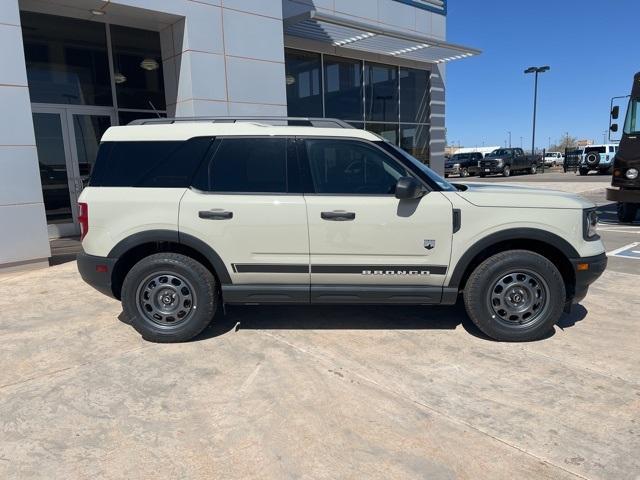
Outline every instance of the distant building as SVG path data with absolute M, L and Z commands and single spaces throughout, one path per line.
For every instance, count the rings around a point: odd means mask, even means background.
M 578 140 L 576 143 L 577 148 L 583 148 L 589 145 L 591 145 L 595 143 L 593 140 L 585 139 L 580 139 L 582 140 Z

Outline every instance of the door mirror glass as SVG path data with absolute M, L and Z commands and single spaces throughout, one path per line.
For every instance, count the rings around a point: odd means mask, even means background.
M 411 177 L 402 177 L 398 179 L 395 190 L 395 197 L 398 199 L 413 199 L 418 198 L 422 196 L 424 192 L 422 185 L 415 178 Z
M 619 116 L 619 106 L 617 105 L 613 107 L 611 111 L 611 118 L 614 120 L 618 118 Z
M 610 128 L 611 132 L 617 132 L 618 130 L 618 124 L 614 123 L 612 124 L 611 124 Z

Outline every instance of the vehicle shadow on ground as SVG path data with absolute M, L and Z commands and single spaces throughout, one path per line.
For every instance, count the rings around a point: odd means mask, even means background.
M 220 336 L 232 331 L 247 330 L 304 330 L 308 329 L 319 330 L 453 330 L 461 325 L 469 334 L 484 340 L 495 341 L 482 333 L 469 318 L 465 312 L 463 304 L 459 301 L 455 306 L 357 306 L 353 305 L 319 306 L 226 306 L 226 315 L 220 308 L 210 326 L 192 341 L 202 341 Z M 570 314 L 564 314 L 556 325 L 562 330 L 570 328 L 587 316 L 587 310 L 581 305 L 576 305 Z M 550 339 L 555 333 L 554 328 L 540 340 Z

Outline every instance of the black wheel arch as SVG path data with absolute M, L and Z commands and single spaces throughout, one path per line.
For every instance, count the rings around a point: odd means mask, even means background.
M 127 237 L 116 244 L 108 254 L 109 258 L 117 259 L 112 274 L 112 288 L 114 296 L 119 299 L 121 295 L 121 289 L 124 278 L 133 265 L 143 258 L 154 253 L 166 252 L 181 253 L 191 257 L 203 264 L 211 271 L 221 285 L 232 283 L 229 271 L 219 255 L 211 246 L 194 236 L 173 230 L 165 229 L 158 229 L 139 232 Z
M 470 274 L 485 259 L 497 253 L 509 250 L 519 249 L 532 251 L 548 258 L 557 266 L 565 281 L 568 297 L 572 297 L 575 289 L 575 273 L 570 259 L 580 258 L 579 253 L 569 242 L 557 235 L 543 230 L 532 228 L 511 228 L 494 233 L 476 242 L 464 253 L 454 268 L 453 273 L 449 281 L 448 287 L 452 288 L 463 289 Z

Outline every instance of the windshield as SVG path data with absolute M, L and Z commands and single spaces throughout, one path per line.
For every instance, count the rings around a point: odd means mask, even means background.
M 386 150 L 390 149 L 399 154 L 425 175 L 433 182 L 437 184 L 443 191 L 458 191 L 455 187 L 441 177 L 434 171 L 411 155 L 402 149 L 391 143 L 385 141 L 383 142 L 375 142 L 381 144 Z
M 510 155 L 510 153 L 508 150 L 504 149 L 496 149 L 489 154 L 489 156 L 497 156 Z
M 457 154 L 453 155 L 452 160 L 466 160 L 471 158 L 471 154 L 467 153 L 463 153 L 465 154 Z
M 624 134 L 636 134 L 640 133 L 640 99 L 631 99 L 627 111 L 627 115 L 625 121 L 624 130 Z

